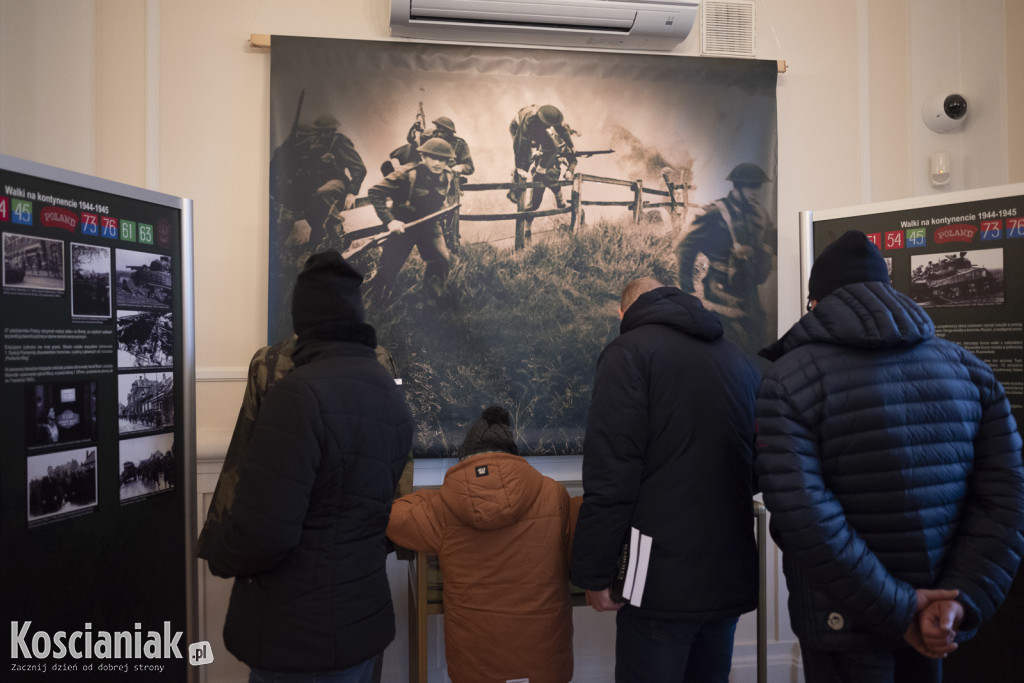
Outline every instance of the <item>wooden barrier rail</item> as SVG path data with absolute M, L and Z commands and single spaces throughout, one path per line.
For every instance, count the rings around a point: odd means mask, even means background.
M 460 212 L 459 219 L 469 221 L 519 220 L 566 214 L 570 214 L 570 229 L 574 231 L 581 227 L 583 219 L 583 206 L 621 206 L 630 209 L 634 222 L 640 221 L 646 209 L 666 207 L 675 210 L 681 208 L 685 211 L 688 207 L 688 193 L 692 186 L 684 184 L 679 186 L 665 180 L 668 191 L 644 187 L 642 180 L 625 180 L 587 174 L 578 174 L 571 180 L 563 180 L 548 184 L 538 182 L 468 183 L 462 186 L 461 192 L 520 189 L 536 189 L 572 187 L 572 196 L 567 206 L 552 209 L 529 211 L 518 210 L 513 212 L 485 214 L 469 214 Z M 634 196 L 628 200 L 583 200 L 583 183 L 605 184 L 631 188 Z M 664 197 L 667 201 L 645 201 L 645 195 Z M 684 195 L 681 202 L 676 195 L 680 190 Z
M 562 180 L 548 184 L 537 182 L 468 183 L 460 187 L 460 193 L 517 189 L 545 189 L 571 187 L 571 197 L 567 205 L 551 209 L 526 210 L 522 208 L 526 195 L 523 191 L 517 210 L 503 213 L 469 214 L 459 211 L 455 214 L 460 221 L 496 221 L 511 220 L 516 221 L 516 239 L 517 249 L 524 241 L 525 223 L 536 218 L 570 214 L 569 230 L 575 232 L 583 226 L 584 206 L 621 206 L 629 209 L 634 223 L 640 223 L 645 210 L 663 207 L 675 211 L 681 208 L 684 212 L 689 208 L 688 193 L 692 186 L 687 184 L 677 185 L 665 180 L 667 191 L 644 187 L 641 180 L 625 180 L 586 174 L 578 174 L 571 180 Z M 583 200 L 583 183 L 611 185 L 630 188 L 634 196 L 627 200 Z M 368 196 L 356 199 L 356 208 L 370 204 Z M 649 201 L 645 196 L 664 197 L 668 201 Z M 362 228 L 360 232 L 371 231 L 375 228 Z M 677 197 L 677 192 L 682 192 L 683 196 L 681 200 Z M 379 231 L 385 232 L 382 224 Z M 364 250 L 362 246 L 355 251 Z

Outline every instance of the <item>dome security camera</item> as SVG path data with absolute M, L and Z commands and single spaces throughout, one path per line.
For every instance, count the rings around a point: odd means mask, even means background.
M 945 133 L 960 127 L 967 113 L 968 107 L 967 101 L 961 94 L 953 94 L 943 95 L 939 94 L 928 98 L 924 103 L 922 109 L 922 119 L 929 129 L 938 133 Z

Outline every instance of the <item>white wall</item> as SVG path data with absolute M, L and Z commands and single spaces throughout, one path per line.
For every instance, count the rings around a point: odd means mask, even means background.
M 197 401 L 200 494 L 211 491 L 239 404 L 247 361 L 266 336 L 269 51 L 250 48 L 246 42 L 253 33 L 370 39 L 387 39 L 387 0 L 0 0 L 0 152 L 194 199 Z M 1024 14 L 1024 0 L 859 0 L 832 4 L 809 0 L 757 0 L 758 58 L 785 60 L 788 68 L 778 82 L 779 158 L 780 328 L 788 327 L 801 314 L 797 212 L 806 209 L 826 209 L 938 192 L 927 183 L 927 155 L 941 147 L 953 154 L 953 190 L 1024 181 L 1024 59 L 1006 48 Z M 794 681 L 796 652 L 785 609 L 785 590 L 774 549 L 770 558 L 770 681 Z M 611 620 L 577 609 L 577 680 L 610 680 Z M 919 110 L 925 97 L 946 89 L 967 95 L 971 110 L 963 132 L 939 136 L 922 125 Z M 204 575 L 202 619 L 216 648 L 229 584 Z M 740 627 L 735 680 L 754 680 L 750 620 Z M 398 638 L 386 655 L 385 680 L 406 680 L 405 631 L 400 625 Z M 244 679 L 244 669 L 225 654 L 203 673 L 211 680 Z M 404 618 L 404 566 L 390 565 L 399 617 Z M 697 55 L 696 32 L 676 53 Z M 431 649 L 437 662 L 442 654 L 436 636 Z

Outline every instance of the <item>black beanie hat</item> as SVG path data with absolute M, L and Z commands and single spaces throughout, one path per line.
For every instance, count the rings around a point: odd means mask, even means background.
M 849 284 L 863 282 L 881 282 L 889 284 L 890 279 L 886 262 L 879 249 L 866 236 L 863 232 L 851 230 L 847 232 L 825 248 L 813 263 L 808 283 L 809 300 L 819 301 L 837 289 Z
M 297 277 L 292 296 L 292 319 L 294 332 L 299 335 L 322 324 L 343 321 L 364 322 L 364 308 L 360 288 L 364 277 L 344 260 L 338 250 L 328 250 L 310 255 Z
M 501 452 L 518 455 L 519 451 L 511 430 L 511 414 L 505 409 L 498 406 L 491 406 L 484 409 L 480 419 L 471 426 L 462 445 L 462 458 L 478 453 L 489 452 Z

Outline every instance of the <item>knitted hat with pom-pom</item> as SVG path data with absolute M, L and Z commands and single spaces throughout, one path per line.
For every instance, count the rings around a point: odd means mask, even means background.
M 501 452 L 518 455 L 519 451 L 511 430 L 511 415 L 506 409 L 499 406 L 489 406 L 483 410 L 481 418 L 471 426 L 463 443 L 461 457 L 464 458 L 474 454 L 486 452 Z

